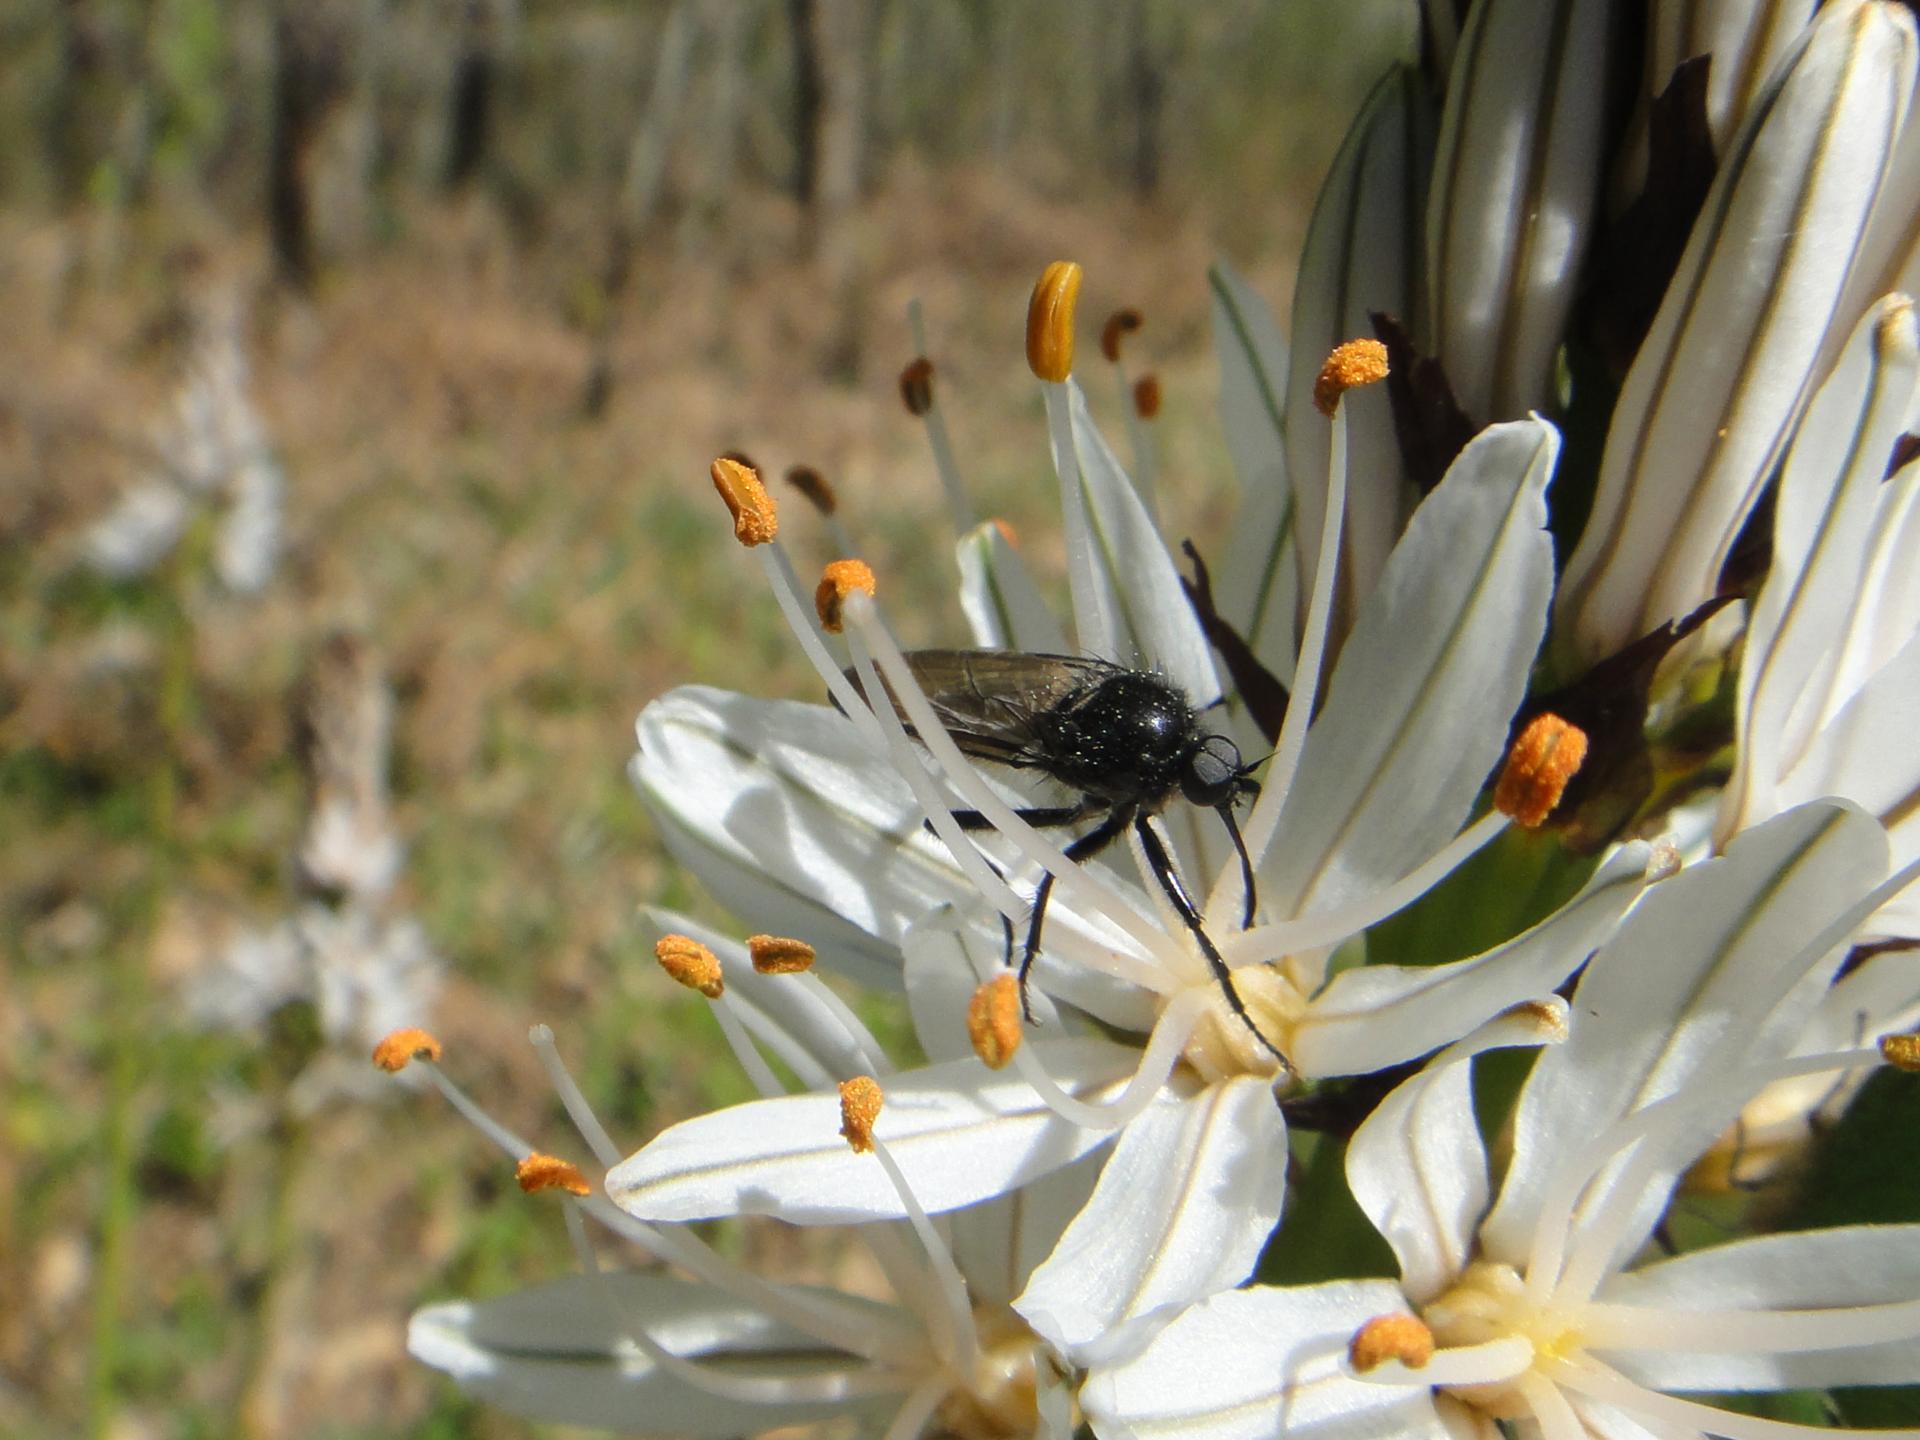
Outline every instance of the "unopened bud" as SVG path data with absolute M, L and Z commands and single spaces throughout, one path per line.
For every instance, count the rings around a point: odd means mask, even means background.
M 1387 377 L 1389 369 L 1386 347 L 1378 340 L 1362 338 L 1344 342 L 1331 352 L 1316 379 L 1313 391 L 1314 403 L 1324 416 L 1331 418 L 1342 395 L 1350 389 L 1375 383 Z
M 989 1069 L 998 1070 L 1011 1061 L 1020 1044 L 1022 1033 L 1019 983 L 1012 973 L 1001 973 L 979 986 L 970 999 L 966 1016 L 967 1029 L 974 1053 Z
M 589 1195 L 592 1188 L 578 1168 L 567 1161 L 534 1151 L 520 1161 L 516 1169 L 516 1179 L 523 1192 L 530 1194 L 556 1189 L 581 1197 Z
M 914 358 L 899 374 L 899 387 L 903 403 L 911 416 L 922 417 L 929 412 L 933 404 L 932 384 L 934 368 L 930 360 L 923 356 Z
M 832 486 L 816 468 L 805 465 L 794 465 L 785 472 L 785 481 L 797 491 L 822 515 L 832 516 L 837 511 L 837 495 Z
M 710 473 L 715 488 L 733 515 L 735 538 L 744 546 L 751 547 L 771 542 L 778 532 L 777 505 L 753 468 L 734 459 L 723 456 L 712 463 Z
M 1111 364 L 1120 362 L 1124 338 L 1138 331 L 1143 326 L 1143 317 L 1137 309 L 1128 307 L 1114 312 L 1108 317 L 1102 329 L 1100 343 L 1102 354 Z
M 663 970 L 678 983 L 698 991 L 710 999 L 718 999 L 724 992 L 722 968 L 718 959 L 709 947 L 688 936 L 680 934 L 668 934 L 657 941 L 655 948 L 656 957 Z
M 825 567 L 815 595 L 816 610 L 823 627 L 830 633 L 840 633 L 843 627 L 845 601 L 850 594 L 859 591 L 871 596 L 875 593 L 876 581 L 871 568 L 857 558 L 832 561 Z
M 754 969 L 761 974 L 789 974 L 805 972 L 814 964 L 816 952 L 812 946 L 799 939 L 760 934 L 748 939 L 749 956 Z
M 1588 746 L 1586 734 L 1552 713 L 1543 713 L 1529 722 L 1511 748 L 1495 788 L 1493 806 L 1524 828 L 1537 828 L 1546 821 L 1585 758 Z
M 1378 1316 L 1365 1323 L 1352 1337 L 1348 1350 L 1349 1367 L 1356 1373 L 1364 1374 L 1391 1360 L 1397 1360 L 1412 1369 L 1422 1368 L 1432 1357 L 1435 1347 L 1434 1337 L 1428 1326 L 1416 1316 L 1408 1313 L 1395 1313 Z
M 873 1147 L 873 1128 L 883 1104 L 883 1093 L 878 1083 L 872 1077 L 862 1075 L 842 1082 L 839 1087 L 842 1119 L 841 1134 L 856 1153 L 868 1153 Z
M 1074 314 L 1083 275 L 1081 267 L 1073 261 L 1055 261 L 1048 265 L 1033 290 L 1029 306 L 1027 328 L 1027 358 L 1033 373 L 1044 382 L 1062 383 L 1071 375 L 1074 343 Z
M 391 1073 L 398 1073 L 416 1058 L 438 1062 L 442 1054 L 441 1044 L 430 1032 L 417 1027 L 404 1027 L 393 1031 L 377 1042 L 372 1054 L 373 1062 L 380 1068 Z
M 1133 402 L 1137 414 L 1141 419 L 1149 421 L 1156 419 L 1160 411 L 1162 395 L 1160 383 L 1154 374 L 1146 374 L 1136 381 L 1133 387 Z

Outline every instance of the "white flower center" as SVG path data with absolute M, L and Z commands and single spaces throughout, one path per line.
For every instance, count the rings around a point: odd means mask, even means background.
M 964 1440 L 1019 1440 L 1039 1433 L 1037 1366 L 1040 1362 L 1041 1343 L 1021 1318 L 1006 1306 L 976 1307 L 974 1317 L 981 1341 L 970 1373 L 955 1375 L 955 1386 L 940 1402 L 931 1432 Z
M 1453 1287 L 1424 1307 L 1421 1316 L 1431 1330 L 1440 1353 L 1523 1340 L 1533 1353 L 1528 1370 L 1536 1371 L 1552 1361 L 1569 1357 L 1585 1347 L 1575 1313 L 1559 1305 L 1541 1305 L 1530 1298 L 1520 1274 L 1510 1265 L 1481 1261 L 1470 1264 Z M 1485 1383 L 1445 1385 L 1445 1392 L 1499 1420 L 1533 1419 L 1534 1410 L 1520 1392 L 1521 1374 Z
M 1233 971 L 1232 985 L 1246 1016 L 1237 1013 L 1223 987 L 1209 975 L 1193 983 L 1205 986 L 1210 993 L 1181 1054 L 1183 1059 L 1207 1084 L 1216 1083 L 1244 1075 L 1279 1076 L 1284 1068 L 1274 1050 L 1287 1053 L 1293 1029 L 1306 1010 L 1306 996 L 1282 974 L 1267 965 L 1251 965 Z

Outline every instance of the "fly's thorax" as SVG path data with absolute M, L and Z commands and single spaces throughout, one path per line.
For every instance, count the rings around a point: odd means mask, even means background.
M 1196 712 L 1178 687 L 1148 672 L 1125 672 L 1114 675 L 1066 699 L 1034 722 L 1049 751 L 1051 772 L 1061 783 L 1116 804 L 1140 803 L 1154 810 L 1176 790 L 1187 757 L 1197 740 Z
M 1183 1062 L 1207 1084 L 1252 1075 L 1282 1079 L 1285 1067 L 1274 1051 L 1288 1052 L 1293 1029 L 1306 1010 L 1307 997 L 1275 969 L 1262 965 L 1248 965 L 1233 971 L 1233 988 L 1246 1012 L 1246 1019 L 1236 1014 L 1224 989 L 1209 974 L 1193 983 L 1204 988 L 1207 996 L 1201 1017 L 1184 1047 Z

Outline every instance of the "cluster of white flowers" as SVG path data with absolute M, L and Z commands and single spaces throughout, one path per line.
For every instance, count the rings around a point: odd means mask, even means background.
M 242 344 L 242 311 L 232 296 L 214 295 L 198 308 L 190 368 L 174 399 L 171 413 L 153 427 L 153 465 L 82 537 L 82 555 L 87 565 L 108 578 L 123 579 L 149 574 L 177 547 L 200 512 L 215 509 L 219 516 L 213 539 L 212 566 L 221 585 L 237 595 L 257 595 L 270 583 L 281 556 L 285 477 L 249 393 L 248 367 Z
M 1771 1145 L 1877 1065 L 1919 1070 L 1920 754 L 1902 727 L 1920 704 L 1920 586 L 1912 578 L 1920 382 L 1920 172 L 1914 15 L 1897 3 L 1651 5 L 1639 109 L 1616 126 L 1597 75 L 1621 68 L 1622 6 L 1601 0 L 1477 0 L 1456 32 L 1448 2 L 1427 10 L 1426 59 L 1378 87 L 1336 163 L 1311 226 L 1288 343 L 1253 291 L 1223 266 L 1213 276 L 1224 424 L 1244 502 L 1218 582 L 1183 581 L 1155 513 L 1098 432 L 1071 366 L 1078 267 L 1055 264 L 1036 287 L 1027 332 L 1060 481 L 1075 653 L 1154 673 L 1243 755 L 1266 756 L 1236 840 L 1175 786 L 1062 803 L 1032 720 L 1076 699 L 978 692 L 1025 771 L 994 765 L 887 628 L 874 575 L 855 560 L 829 565 L 810 606 L 756 475 L 725 459 L 712 476 L 835 704 L 812 705 L 685 687 L 642 713 L 633 776 L 674 854 L 759 934 L 745 945 L 658 913 L 662 966 L 703 993 L 763 1099 L 678 1123 L 627 1156 L 591 1116 L 542 1029 L 534 1037 L 599 1172 L 592 1178 L 502 1130 L 435 1068 L 436 1083 L 519 1164 L 523 1187 L 562 1189 L 585 1273 L 517 1296 L 433 1306 L 414 1318 L 414 1353 L 510 1410 L 635 1433 L 726 1437 L 836 1419 L 872 1436 L 1482 1437 L 1787 1439 L 1820 1429 L 1710 1403 L 1714 1395 L 1920 1383 L 1920 1224 L 1761 1233 L 1663 1254 L 1676 1188 L 1724 1137 Z M 981 649 L 1059 655 L 1070 643 L 1003 528 L 972 521 L 923 358 L 901 380 L 960 520 L 961 605 Z M 892 1302 L 765 1280 L 716 1255 L 687 1223 L 741 1215 L 848 1228 L 892 1286 Z M 812 962 L 905 996 L 927 1064 L 898 1069 Z M 1537 1052 L 1518 1095 L 1475 1094 L 1475 1057 L 1517 1047 Z M 587 1219 L 683 1274 L 601 1270 Z M 1346 1269 L 1348 1197 L 1398 1266 Z M 1047 908 L 1030 972 L 1009 967 L 1038 894 Z M 439 1048 L 411 1031 L 382 1047 L 389 1069 Z M 1049 818 L 1126 842 L 1096 855 Z M 1138 317 L 1108 326 L 1108 360 Z

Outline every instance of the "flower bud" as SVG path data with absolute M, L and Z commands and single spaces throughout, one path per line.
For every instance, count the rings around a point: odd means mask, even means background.
M 1457 402 L 1478 425 L 1522 417 L 1530 410 L 1549 408 L 1554 394 L 1554 363 L 1591 234 L 1601 160 L 1612 137 L 1605 120 L 1608 89 L 1593 79 L 1608 72 L 1610 39 L 1617 29 L 1615 0 L 1481 0 L 1472 10 L 1454 62 L 1425 220 L 1431 321 L 1429 347 L 1441 360 Z
M 1916 78 L 1914 22 L 1897 6 L 1869 4 L 1824 9 L 1730 146 L 1654 324 L 1626 377 L 1609 429 L 1591 516 L 1566 568 L 1556 607 L 1556 646 L 1563 669 L 1581 670 L 1709 598 L 1753 504 L 1778 463 L 1818 376 L 1813 371 L 1835 323 L 1844 336 L 1854 320 L 1835 311 L 1888 166 L 1887 157 Z

